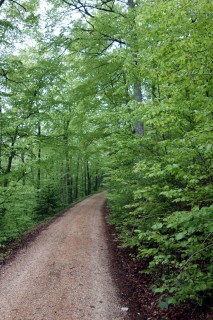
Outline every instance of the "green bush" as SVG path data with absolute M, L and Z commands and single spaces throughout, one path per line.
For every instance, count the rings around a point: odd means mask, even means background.
M 61 200 L 59 189 L 52 185 L 48 185 L 39 191 L 37 198 L 37 203 L 34 209 L 36 215 L 36 219 L 38 220 L 42 220 L 46 218 L 47 217 L 52 216 L 58 212 L 63 208 L 61 201 Z

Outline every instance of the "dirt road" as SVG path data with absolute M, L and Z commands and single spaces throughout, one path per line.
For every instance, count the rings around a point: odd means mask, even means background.
M 101 212 L 101 208 L 104 202 L 104 192 L 84 200 L 55 221 L 45 230 L 26 248 L 22 250 L 10 264 L 1 269 L 0 284 L 0 320 L 7 320 L 121 320 L 126 319 L 125 313 L 121 310 L 119 299 L 110 273 L 107 240 L 104 234 L 104 222 Z

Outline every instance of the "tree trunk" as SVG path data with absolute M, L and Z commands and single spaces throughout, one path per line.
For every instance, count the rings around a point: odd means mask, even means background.
M 135 79 L 135 81 L 133 85 L 133 89 L 134 93 L 133 96 L 134 100 L 138 102 L 142 102 L 143 98 L 142 92 L 141 83 L 138 79 Z M 141 136 L 145 135 L 144 134 L 144 126 L 142 122 L 142 121 L 139 120 L 135 122 L 134 127 L 135 133 Z M 135 10 L 135 4 L 134 0 L 128 0 L 127 3 L 129 8 L 133 10 L 134 8 Z M 138 62 L 138 55 L 137 50 L 134 54 L 133 52 L 133 58 L 135 66 L 137 68 Z M 137 41 L 137 34 L 136 36 L 133 32 L 133 40 L 136 41 Z M 134 29 L 135 23 L 135 17 L 134 17 L 132 22 L 133 26 L 133 30 Z M 136 73 L 137 73 L 137 71 L 136 69 Z
M 2 114 L 2 109 L 0 105 L 0 170 L 2 170 L 2 153 L 3 139 L 3 135 L 2 132 L 3 134 L 3 129 Z
M 70 205 L 73 201 L 73 178 L 71 174 L 70 173 L 69 182 L 69 196 L 68 198 Z
M 11 171 L 13 159 L 16 153 L 14 149 L 15 143 L 17 138 L 18 132 L 18 127 L 16 127 L 16 129 L 14 133 L 14 135 L 15 136 L 11 137 L 11 149 L 8 160 L 5 172 L 4 187 L 7 187 L 9 183 L 8 176 L 7 176 Z
M 96 171 L 95 179 L 94 190 L 95 191 L 97 191 L 99 186 L 98 184 L 99 180 L 98 175 L 98 171 Z
M 23 169 L 22 176 L 22 185 L 25 186 L 26 184 L 26 176 L 25 169 Z M 24 166 L 25 163 L 25 156 L 23 152 L 21 155 L 21 159 Z
M 78 184 L 79 170 L 79 155 L 77 158 L 76 170 L 75 185 L 75 199 L 79 198 L 78 197 L 78 192 L 79 188 L 78 190 Z
M 89 169 L 89 165 L 88 161 L 86 161 L 87 169 L 87 194 L 90 195 L 92 191 L 91 188 L 92 190 L 91 185 L 91 177 Z
M 70 169 L 69 149 L 68 140 L 69 140 L 68 131 L 70 121 L 68 120 L 67 119 L 64 123 L 64 138 L 63 136 L 65 151 L 65 167 L 64 180 L 65 194 L 65 199 L 66 205 L 70 204 L 72 200 L 72 179 Z
M 84 195 L 87 196 L 88 195 L 87 184 L 87 168 L 86 161 L 84 161 Z
M 38 162 L 37 177 L 37 190 L 40 190 L 41 184 L 41 140 L 40 142 L 41 136 L 41 126 L 39 123 L 38 127 L 38 131 L 37 136 L 39 140 L 38 151 L 37 158 L 38 156 L 38 160 L 37 164 Z
M 15 155 L 15 152 L 11 152 L 9 157 L 8 160 L 7 167 L 5 171 L 4 187 L 8 187 L 9 182 L 8 175 L 11 171 L 12 166 L 12 162 Z

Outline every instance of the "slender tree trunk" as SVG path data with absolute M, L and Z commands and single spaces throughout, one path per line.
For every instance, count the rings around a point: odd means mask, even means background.
M 73 198 L 72 194 L 73 190 L 73 185 L 72 187 L 73 182 L 72 177 L 70 171 L 70 166 L 67 160 L 66 163 L 65 167 L 64 182 L 65 196 L 65 200 L 66 204 L 70 204 L 72 202 Z M 78 179 L 77 177 L 77 182 L 75 183 L 78 183 Z
M 138 102 L 142 102 L 143 98 L 142 91 L 141 81 L 137 79 L 136 78 L 133 84 L 133 89 L 134 93 L 133 96 L 134 100 Z M 141 136 L 145 135 L 144 134 L 144 126 L 141 120 L 137 120 L 134 125 L 135 133 Z M 138 53 L 136 48 L 136 52 L 133 53 L 133 58 L 135 66 L 135 68 L 137 68 L 138 62 Z M 134 0 L 128 0 L 127 2 L 128 6 L 131 10 L 135 10 L 135 4 Z M 133 30 L 133 40 L 136 41 L 137 41 L 137 35 L 136 35 Z M 132 25 L 134 30 L 135 24 L 135 17 L 133 17 Z M 136 72 L 134 73 L 137 73 L 137 69 Z
M 16 153 L 16 150 L 15 152 L 14 148 L 16 141 L 18 133 L 18 127 L 16 127 L 16 129 L 14 133 L 14 135 L 11 139 L 11 149 L 8 159 L 6 168 L 5 172 L 4 187 L 7 187 L 9 183 L 8 175 L 11 171 L 12 165 L 13 160 Z
M 73 201 L 73 179 L 72 175 L 70 175 L 69 180 L 69 198 L 68 198 L 70 205 Z
M 68 177 L 66 169 L 67 169 L 65 164 L 65 167 L 63 169 L 63 188 L 64 192 L 63 190 L 64 196 L 64 202 L 65 208 L 68 204 L 68 191 L 69 193 L 68 188 Z
M 98 172 L 96 169 L 95 182 L 94 187 L 94 191 L 97 191 L 99 186 L 98 185 Z
M 138 82 L 134 84 L 134 100 L 138 101 L 136 102 L 141 102 L 143 98 L 142 93 L 141 87 L 141 83 L 139 82 Z M 141 136 L 145 135 L 144 134 L 144 126 L 142 122 L 142 121 L 139 120 L 135 122 L 135 133 Z
M 86 195 L 88 195 L 87 184 L 87 165 L 85 160 L 84 162 L 84 195 L 88 196 Z
M 26 184 L 26 178 L 25 169 L 23 169 L 22 178 L 22 185 L 25 186 Z M 24 166 L 25 163 L 25 156 L 23 152 L 21 155 L 21 159 Z
M 39 123 L 38 127 L 38 131 L 37 136 L 39 140 L 38 150 L 37 159 L 38 157 L 38 162 L 37 177 L 37 190 L 40 190 L 41 186 L 41 140 L 40 142 L 41 136 L 41 126 Z
M 15 152 L 11 152 L 9 157 L 8 159 L 7 166 L 5 172 L 4 187 L 8 187 L 9 182 L 8 175 L 11 171 L 12 166 L 12 162 L 15 155 Z
M 79 181 L 78 183 L 79 171 L 79 155 L 77 158 L 76 170 L 75 185 L 75 199 L 79 198 L 78 197 L 79 185 L 78 187 Z
M 69 137 L 68 134 L 68 130 L 70 121 L 68 120 L 67 119 L 64 123 L 64 138 L 63 136 L 65 151 L 65 167 L 64 182 L 65 192 L 66 194 L 65 199 L 66 205 L 70 203 L 71 202 L 70 199 L 72 199 L 72 185 L 70 169 L 69 149 L 68 141 Z
M 91 189 L 92 189 L 91 181 L 91 177 L 89 169 L 89 163 L 90 162 L 86 161 L 86 167 L 87 171 L 86 169 L 87 173 L 87 194 L 90 195 L 92 191 Z
M 81 196 L 85 196 L 84 189 L 84 168 L 82 168 L 81 179 Z
M 2 109 L 0 105 L 0 170 L 2 170 L 2 155 L 3 139 L 3 128 L 2 113 Z

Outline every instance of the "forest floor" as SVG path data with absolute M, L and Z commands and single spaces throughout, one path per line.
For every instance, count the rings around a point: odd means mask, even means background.
M 179 307 L 171 307 L 167 310 L 158 309 L 158 302 L 159 296 L 153 294 L 150 288 L 152 277 L 138 273 L 146 267 L 143 262 L 137 262 L 130 258 L 129 254 L 134 252 L 119 247 L 119 243 L 115 239 L 116 230 L 105 221 L 108 214 L 105 204 L 105 194 L 101 193 L 86 199 L 73 207 L 47 225 L 38 226 L 34 231 L 26 235 L 18 243 L 12 243 L 10 250 L 15 253 L 0 267 L 0 320 L 144 320 L 212 320 L 213 316 L 208 303 L 206 309 L 187 303 Z

